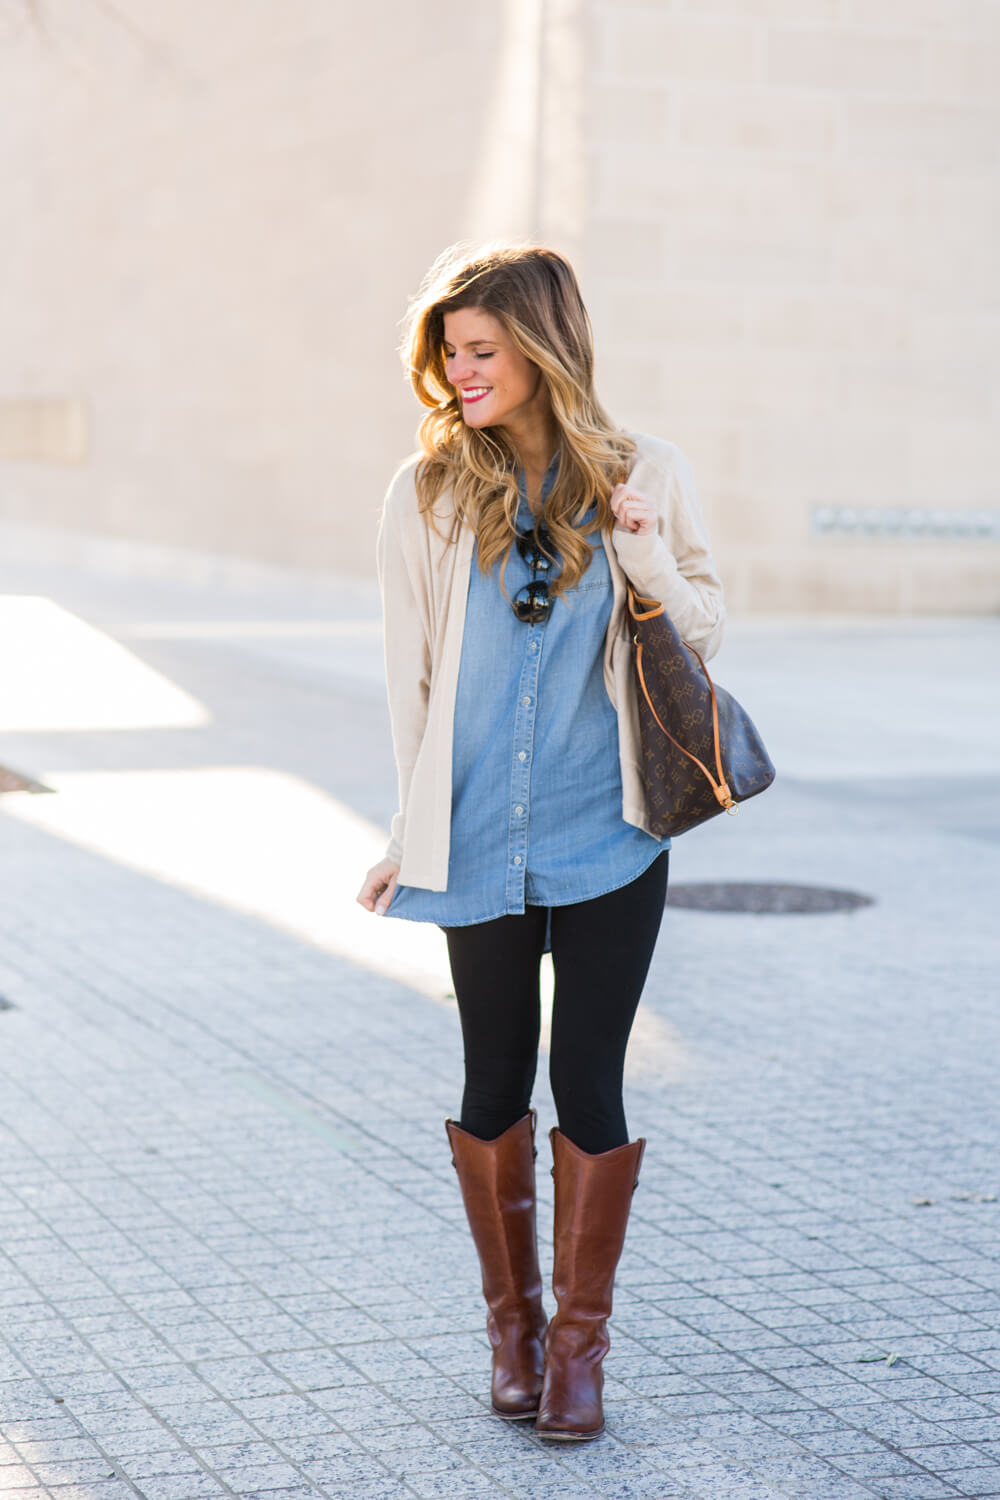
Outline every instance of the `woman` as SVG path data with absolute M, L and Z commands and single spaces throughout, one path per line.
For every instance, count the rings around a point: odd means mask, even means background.
M 573 269 L 547 248 L 501 247 L 464 255 L 449 250 L 432 267 L 410 311 L 404 356 L 415 393 L 429 410 L 420 428 L 421 451 L 396 473 L 386 499 L 378 537 L 389 701 L 400 801 L 386 857 L 369 871 L 357 900 L 371 912 L 438 924 L 445 933 L 463 1035 L 466 1080 L 460 1120 L 445 1122 L 483 1278 L 493 1356 L 492 1406 L 504 1418 L 534 1419 L 537 1433 L 561 1441 L 588 1440 L 603 1432 L 602 1375 L 614 1279 L 645 1140 L 630 1141 L 621 1100 L 626 1045 L 658 933 L 666 892 L 669 842 L 648 832 L 625 589 L 661 600 L 683 637 L 708 656 L 718 647 L 724 610 L 688 465 L 672 443 L 616 428 L 594 394 L 592 334 Z M 532 1092 L 539 1040 L 539 964 L 551 952 L 555 979 L 550 1074 L 559 1125 L 551 1131 L 555 1187 L 554 1318 L 546 1325 L 536 1244 Z

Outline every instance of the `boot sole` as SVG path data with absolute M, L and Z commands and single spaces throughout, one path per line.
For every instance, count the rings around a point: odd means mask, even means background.
M 495 1406 L 491 1406 L 492 1413 L 507 1421 L 517 1421 L 534 1420 L 538 1414 L 538 1409 L 530 1411 L 516 1412 L 512 1413 L 499 1410 Z
M 536 1429 L 537 1436 L 544 1440 L 562 1442 L 575 1443 L 591 1441 L 602 1436 L 606 1430 L 606 1425 L 596 1430 L 584 1433 L 572 1432 L 547 1431 Z

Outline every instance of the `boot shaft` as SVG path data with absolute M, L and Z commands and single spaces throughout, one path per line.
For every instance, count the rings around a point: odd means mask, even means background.
M 538 1263 L 536 1216 L 534 1130 L 536 1117 L 533 1109 L 493 1141 L 480 1140 L 449 1119 L 446 1125 L 470 1230 L 481 1264 L 485 1299 L 495 1310 L 504 1302 L 537 1302 L 541 1296 L 541 1279 Z
M 560 1305 L 571 1299 L 576 1318 L 607 1318 L 611 1313 L 614 1275 L 622 1253 L 630 1210 L 645 1145 L 643 1138 L 594 1156 L 581 1150 L 555 1127 L 551 1132 L 555 1194 L 553 1290 Z

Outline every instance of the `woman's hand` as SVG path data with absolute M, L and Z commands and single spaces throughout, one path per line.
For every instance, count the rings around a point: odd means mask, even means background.
M 384 915 L 395 892 L 400 866 L 389 858 L 385 858 L 369 870 L 356 900 L 366 909 L 380 915 Z
M 623 483 L 618 483 L 610 495 L 610 505 L 615 518 L 614 528 L 640 534 L 656 533 L 657 527 L 657 509 L 656 502 L 640 494 Z

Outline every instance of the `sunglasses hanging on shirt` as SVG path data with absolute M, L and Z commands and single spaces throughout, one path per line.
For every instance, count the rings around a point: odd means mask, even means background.
M 552 601 L 549 594 L 548 576 L 553 564 L 552 548 L 550 535 L 545 525 L 540 525 L 530 532 L 514 532 L 518 554 L 528 565 L 533 575 L 531 582 L 520 589 L 511 601 L 512 607 L 518 620 L 531 624 L 540 623 L 549 617 Z

